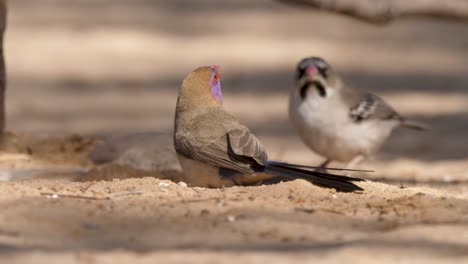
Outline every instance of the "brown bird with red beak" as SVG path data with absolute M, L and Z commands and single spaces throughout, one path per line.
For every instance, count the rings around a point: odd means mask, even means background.
M 208 187 L 226 187 L 236 185 L 248 185 L 259 184 L 266 180 L 279 179 L 283 180 L 304 179 L 315 184 L 347 192 L 361 190 L 363 189 L 351 181 L 361 181 L 362 179 L 313 171 L 313 167 L 268 161 L 266 150 L 260 141 L 243 125 L 232 115 L 225 110 L 222 105 L 223 101 L 220 79 L 219 67 L 215 65 L 198 68 L 191 72 L 184 80 L 180 88 L 176 108 L 174 139 L 174 144 L 182 167 L 184 171 L 186 183 L 191 186 Z

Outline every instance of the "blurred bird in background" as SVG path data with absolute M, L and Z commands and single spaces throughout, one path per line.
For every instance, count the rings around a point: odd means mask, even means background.
M 276 177 L 286 180 L 303 179 L 315 184 L 336 189 L 342 191 L 355 191 L 363 189 L 351 182 L 363 179 L 331 174 L 310 170 L 312 167 L 269 161 L 267 157 L 267 153 L 261 142 L 244 126 L 233 116 L 222 107 L 223 99 L 220 83 L 219 67 L 215 65 L 197 68 L 184 79 L 179 91 L 176 109 L 174 139 L 174 144 L 182 167 L 184 171 L 186 183 L 192 186 L 209 187 L 221 187 L 225 186 L 258 184 Z
M 345 84 L 340 77 L 324 59 L 317 57 L 309 57 L 300 61 L 297 66 L 294 85 L 290 92 L 289 111 L 290 118 L 301 138 L 312 150 L 326 158 L 321 167 L 324 168 L 332 161 L 347 162 L 346 168 L 352 168 L 360 162 L 377 151 L 395 128 L 400 126 L 418 130 L 425 130 L 429 128 L 425 125 L 414 121 L 408 120 L 399 114 L 381 98 L 374 94 L 357 90 Z

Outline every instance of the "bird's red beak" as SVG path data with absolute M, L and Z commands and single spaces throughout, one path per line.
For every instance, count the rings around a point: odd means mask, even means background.
M 220 67 L 217 65 L 211 65 L 212 70 L 216 71 L 215 72 L 214 79 L 218 81 L 219 81 L 222 75 L 223 74 L 219 72 Z
M 218 71 L 220 67 L 218 66 L 220 65 L 211 65 L 211 68 L 215 70 L 216 71 Z
M 317 68 L 318 67 L 316 67 L 312 65 L 311 65 L 307 67 L 306 71 L 307 75 L 308 75 L 312 76 L 317 74 L 319 72 Z

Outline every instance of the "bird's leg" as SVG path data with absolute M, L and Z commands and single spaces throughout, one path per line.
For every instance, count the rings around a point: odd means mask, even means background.
M 353 169 L 361 162 L 366 158 L 362 155 L 359 155 L 355 157 L 344 167 L 347 169 Z
M 326 159 L 322 164 L 320 164 L 316 170 L 316 171 L 326 173 L 326 168 L 329 163 L 331 163 L 331 160 L 330 159 Z

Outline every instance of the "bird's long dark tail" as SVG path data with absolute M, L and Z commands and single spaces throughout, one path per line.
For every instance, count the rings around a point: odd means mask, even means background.
M 285 177 L 292 180 L 297 179 L 303 179 L 308 181 L 314 184 L 330 188 L 334 188 L 339 191 L 346 192 L 361 191 L 363 189 L 352 182 L 359 181 L 365 181 L 364 179 L 340 175 L 331 174 L 322 172 L 305 169 L 309 167 L 307 166 L 269 161 L 264 168 L 264 172 L 283 177 Z M 346 170 L 344 169 L 338 169 L 341 170 Z

